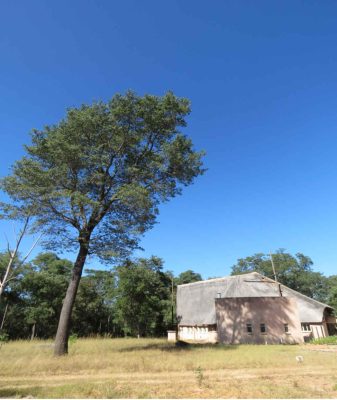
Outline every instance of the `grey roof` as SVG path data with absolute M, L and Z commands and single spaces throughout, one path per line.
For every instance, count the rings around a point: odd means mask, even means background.
M 213 279 L 181 285 L 178 285 L 177 292 L 177 314 L 180 324 L 191 325 L 210 325 L 216 323 L 215 306 L 215 300 L 221 293 L 221 298 L 250 297 L 279 297 L 279 284 L 273 280 L 262 275 L 256 272 L 251 273 Z M 296 297 L 301 322 L 307 323 L 308 322 L 317 323 L 322 322 L 324 310 L 327 308 L 332 309 L 330 306 L 317 301 L 306 296 L 281 284 L 282 295 L 286 297 Z

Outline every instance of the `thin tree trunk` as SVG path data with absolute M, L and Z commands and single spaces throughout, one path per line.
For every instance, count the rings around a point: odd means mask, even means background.
M 6 317 L 7 312 L 9 304 L 7 303 L 5 308 L 1 324 L 0 328 L 0 332 L 2 330 L 5 323 Z
M 2 281 L 0 278 L 0 299 L 3 294 L 6 287 L 8 283 L 13 277 L 13 270 L 15 259 L 19 251 L 20 245 L 24 237 L 28 230 L 30 217 L 28 216 L 25 220 L 24 225 L 18 236 L 16 240 L 16 245 L 13 251 L 10 250 L 9 242 L 7 242 L 7 250 L 9 255 L 9 259 Z M 27 253 L 23 258 L 21 262 L 18 263 L 17 267 L 24 264 L 27 259 L 35 247 L 38 243 L 42 236 L 42 233 L 35 241 Z
M 31 340 L 30 338 L 31 342 L 34 338 L 35 336 L 36 327 L 36 323 L 34 323 L 32 327 Z
M 86 258 L 88 254 L 88 247 L 87 243 L 81 243 L 78 255 L 74 265 L 72 275 L 66 294 L 63 304 L 59 320 L 58 327 L 55 340 L 54 355 L 59 356 L 64 355 L 68 353 L 68 341 L 71 316 L 72 311 L 76 296 L 82 273 Z

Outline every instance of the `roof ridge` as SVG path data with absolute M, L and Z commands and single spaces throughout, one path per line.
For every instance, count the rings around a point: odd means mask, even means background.
M 333 309 L 333 307 L 325 303 L 323 303 L 308 296 L 300 292 L 290 288 L 282 284 L 281 285 L 281 286 L 287 289 L 292 292 L 296 293 L 296 294 L 301 296 L 302 297 L 303 297 L 311 302 L 317 303 L 325 307 L 327 307 Z
M 303 297 L 311 302 L 317 303 L 325 307 L 334 308 L 327 304 L 314 299 L 306 295 L 283 284 L 279 282 L 274 279 L 267 277 L 261 274 L 259 275 L 263 276 L 265 280 L 266 279 L 270 281 L 274 282 L 278 284 L 282 287 L 302 297 Z
M 243 274 L 233 275 L 217 278 L 214 278 L 200 281 L 188 283 L 177 285 L 178 286 L 184 286 L 191 285 L 202 284 L 211 282 L 215 282 L 220 281 L 227 280 L 244 276 L 256 274 L 262 276 L 264 276 L 263 275 L 255 271 L 247 273 Z

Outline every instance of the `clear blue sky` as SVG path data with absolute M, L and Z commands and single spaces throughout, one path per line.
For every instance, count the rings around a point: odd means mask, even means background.
M 185 133 L 191 136 L 197 148 L 206 150 L 205 164 L 209 171 L 179 197 L 162 206 L 157 226 L 142 239 L 143 256 L 154 254 L 165 259 L 165 267 L 178 273 L 191 267 L 205 277 L 227 275 L 237 258 L 282 247 L 293 253 L 301 252 L 312 257 L 316 269 L 327 274 L 337 273 L 337 3 L 333 1 L 187 1 L 124 1 L 3 1 L 0 10 L 0 176 L 7 174 L 12 163 L 23 155 L 23 144 L 29 141 L 29 130 L 59 121 L 67 107 L 99 99 L 107 100 L 115 93 L 132 89 L 140 94 L 149 93 L 161 95 L 170 90 L 191 100 L 192 110 Z M 0 246 L 4 248 L 3 233 L 9 225 L 0 223 Z

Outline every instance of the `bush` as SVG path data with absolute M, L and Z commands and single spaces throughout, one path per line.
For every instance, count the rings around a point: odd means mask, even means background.
M 0 330 L 0 343 L 3 343 L 8 342 L 9 338 L 9 335 L 5 332 L 1 332 Z
M 314 339 L 313 339 L 309 342 L 312 344 L 324 344 L 337 345 L 337 337 L 336 335 L 334 336 L 330 336 L 322 338 Z
M 76 334 L 71 334 L 69 337 L 69 343 L 72 344 L 76 343 L 77 339 L 78 339 L 78 335 L 75 333 Z

